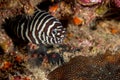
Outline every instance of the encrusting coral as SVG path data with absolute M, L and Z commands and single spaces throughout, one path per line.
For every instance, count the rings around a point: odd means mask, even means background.
M 120 55 L 119 53 L 114 55 L 110 55 L 112 54 L 108 51 L 108 52 L 105 53 L 107 54 L 98 55 L 94 57 L 89 56 L 91 57 L 78 56 L 72 59 L 67 63 L 61 66 L 54 70 L 50 73 L 48 75 L 48 79 L 51 80 L 98 80 L 96 79 L 103 80 L 111 80 L 111 79 L 115 80 L 119 80 L 120 78 L 120 67 L 119 69 L 120 63 Z

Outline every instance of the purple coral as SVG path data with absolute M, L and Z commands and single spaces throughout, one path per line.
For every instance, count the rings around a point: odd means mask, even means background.
M 80 0 L 81 2 L 86 3 L 101 3 L 103 1 L 101 0 Z
M 112 0 L 114 3 L 116 7 L 120 8 L 120 0 Z
M 79 3 L 85 6 L 85 5 L 89 5 L 90 6 L 96 4 L 102 3 L 103 0 L 79 0 Z
M 81 2 L 85 3 L 89 3 L 91 1 L 89 0 L 81 0 Z

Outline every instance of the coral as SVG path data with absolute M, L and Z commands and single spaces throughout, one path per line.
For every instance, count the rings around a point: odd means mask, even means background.
M 120 8 L 120 0 L 111 0 L 112 3 L 110 4 L 113 4 L 115 7 Z
M 83 21 L 79 18 L 75 16 L 73 19 L 73 23 L 76 25 L 81 25 Z
M 90 57 L 78 56 L 70 60 L 71 61 L 63 65 L 52 71 L 52 72 L 48 74 L 48 79 L 51 80 L 98 80 L 96 79 L 103 80 L 108 80 L 113 79 L 118 80 L 120 79 L 119 75 L 120 77 L 119 65 L 120 67 L 119 59 L 120 61 L 120 55 L 119 53 L 115 55 L 111 55 L 109 52 L 109 50 L 107 53 L 103 55 L 99 55 L 92 57 Z
M 25 63 L 24 59 L 19 60 L 21 59 L 18 60 L 18 56 L 20 56 L 18 52 L 18 54 L 14 53 L 15 54 L 11 53 L 7 53 L 5 54 L 4 52 L 4 55 L 0 56 L 1 61 L 0 59 L 1 62 L 0 67 L 0 78 L 1 80 L 10 79 L 11 80 L 12 76 L 15 80 L 16 77 L 14 76 L 20 76 L 24 78 L 23 75 L 30 73 L 30 71 L 26 68 L 25 67 Z
M 19 79 L 26 80 L 47 80 L 46 76 L 48 75 L 49 73 L 48 78 L 52 80 L 56 79 L 59 80 L 69 80 L 73 79 L 78 80 L 98 80 L 96 79 L 105 80 L 114 79 L 119 80 L 119 64 L 120 56 L 119 52 L 120 48 L 120 17 L 119 0 L 0 0 L 0 80 L 8 80 L 8 78 L 11 80 L 21 80 Z M 5 19 L 13 19 L 18 15 L 32 16 L 36 7 L 37 8 L 47 11 L 62 22 L 63 26 L 67 28 L 67 32 L 66 37 L 63 43 L 59 45 L 47 46 L 48 50 L 47 52 L 50 57 L 49 59 L 52 60 L 52 63 L 49 63 L 47 57 L 46 59 L 46 55 L 44 59 L 41 57 L 43 56 L 38 53 L 42 49 L 38 47 L 40 46 L 34 44 L 28 43 L 29 47 L 22 41 L 17 43 L 21 44 L 19 45 L 14 45 L 15 41 L 10 38 L 6 33 L 3 28 L 3 25 L 2 25 L 5 21 Z M 58 66 L 54 60 L 55 60 L 59 63 L 59 59 L 57 58 L 60 58 L 63 57 L 63 59 L 61 59 L 62 64 L 61 62 Z M 8 28 L 8 32 L 9 34 L 9 30 Z M 14 36 L 15 40 L 17 40 Z M 7 29 L 9 26 L 8 24 Z
M 55 5 L 51 6 L 50 5 L 49 12 L 55 12 L 58 8 L 58 4 Z
M 16 15 L 25 14 L 32 15 L 33 11 L 34 13 L 34 7 L 39 3 L 37 2 L 41 2 L 41 0 L 4 0 L 0 1 L 0 16 L 1 20 L 0 21 L 0 25 L 1 25 L 3 21 L 4 23 L 4 19 L 7 18 L 12 17 Z
M 11 38 L 7 36 L 9 35 L 6 35 L 4 31 L 1 31 L 0 34 L 0 44 L 1 48 L 5 51 L 4 52 L 8 53 L 12 51 L 13 49 L 13 43 L 11 39 L 9 39 Z
M 102 3 L 104 1 L 102 0 L 77 0 L 81 5 L 86 6 L 91 6 Z

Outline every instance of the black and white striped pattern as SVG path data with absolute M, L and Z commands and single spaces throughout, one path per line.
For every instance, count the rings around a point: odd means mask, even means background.
M 66 28 L 63 27 L 59 20 L 52 16 L 47 12 L 42 11 L 40 10 L 36 10 L 33 16 L 28 19 L 24 20 L 23 19 L 19 20 L 19 21 L 17 25 L 16 27 L 15 25 L 14 32 L 18 37 L 23 39 L 24 40 L 28 40 L 30 42 L 37 44 L 43 43 L 44 44 L 57 44 L 61 43 L 63 39 L 65 36 Z

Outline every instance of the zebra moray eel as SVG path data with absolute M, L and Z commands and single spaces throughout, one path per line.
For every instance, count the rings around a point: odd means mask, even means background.
M 23 39 L 24 41 L 28 41 L 35 44 L 41 44 L 39 43 L 52 45 L 54 44 L 58 44 L 62 43 L 63 40 L 65 36 L 66 30 L 67 29 L 63 27 L 60 21 L 51 15 L 47 12 L 42 11 L 38 9 L 37 9 L 33 15 L 28 17 L 29 18 L 24 19 L 20 18 L 18 21 L 18 23 L 12 24 L 13 31 L 15 35 L 19 38 Z

